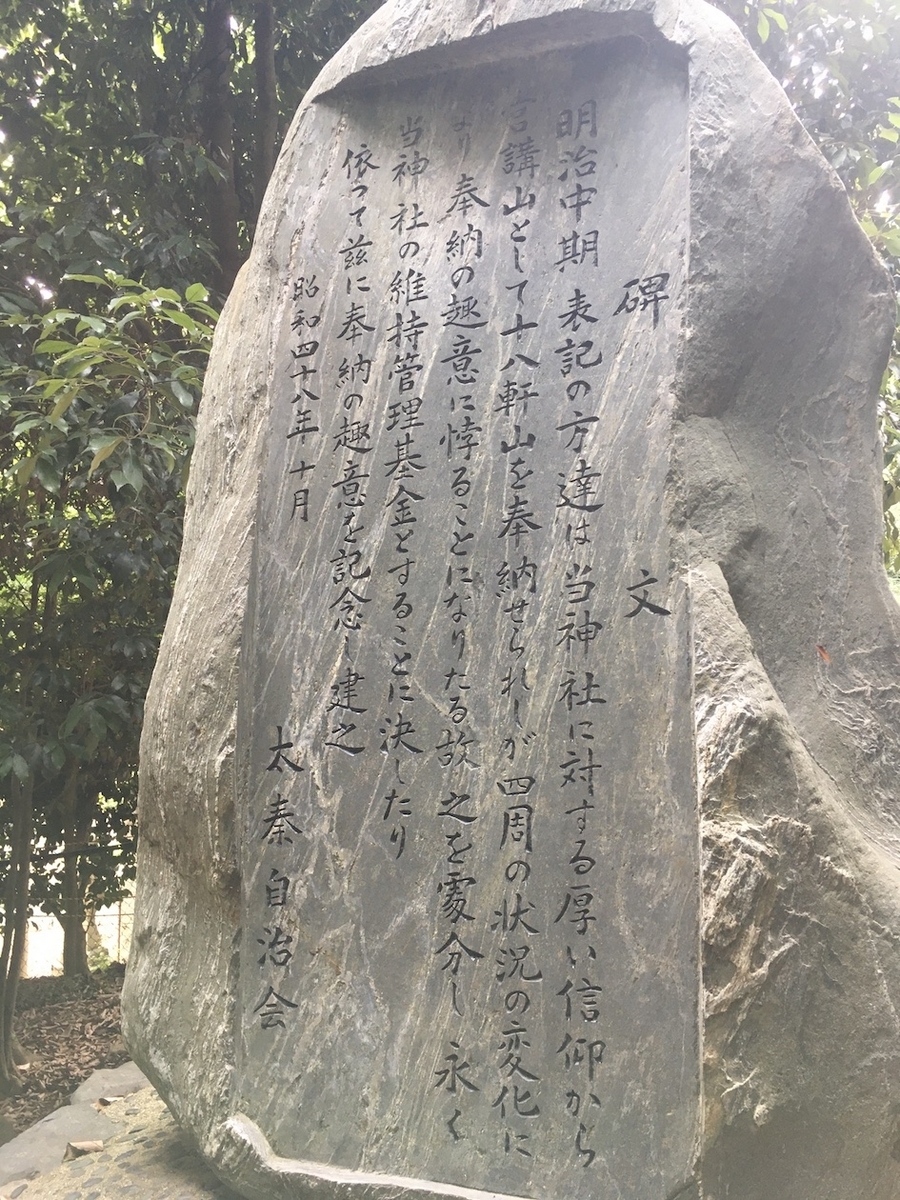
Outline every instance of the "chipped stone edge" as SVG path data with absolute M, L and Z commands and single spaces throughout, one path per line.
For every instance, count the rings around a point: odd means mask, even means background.
M 240 1186 L 250 1200 L 275 1200 L 282 1197 L 286 1200 L 299 1194 L 293 1185 L 302 1185 L 304 1200 L 526 1200 L 514 1194 L 475 1189 L 423 1179 L 342 1169 L 326 1164 L 277 1156 L 259 1127 L 244 1114 L 237 1113 L 220 1126 L 223 1154 L 218 1170 L 227 1172 L 232 1186 Z M 698 1195 L 696 1180 L 679 1183 L 666 1200 L 695 1200 Z
M 358 1199 L 362 1196 L 369 1200 L 510 1200 L 524 1200 L 514 1194 L 486 1191 L 417 1178 L 343 1169 L 328 1164 L 287 1158 L 275 1154 L 261 1129 L 247 1115 L 236 1113 L 220 1126 L 222 1155 L 219 1168 L 233 1185 L 240 1186 L 252 1200 L 269 1200 L 277 1195 L 297 1195 L 293 1187 L 288 1191 L 272 1190 L 286 1183 L 303 1186 L 303 1196 L 313 1200 Z

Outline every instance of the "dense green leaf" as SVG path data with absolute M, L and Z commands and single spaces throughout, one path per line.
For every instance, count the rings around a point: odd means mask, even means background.
M 91 461 L 88 474 L 92 474 L 104 461 L 106 461 L 125 440 L 124 436 L 118 435 L 111 436 L 107 435 L 97 440 L 94 444 L 98 446 Z
M 170 382 L 170 388 L 175 397 L 185 410 L 191 410 L 194 405 L 194 398 L 186 386 L 184 386 L 179 379 L 173 378 Z
M 144 475 L 140 465 L 133 454 L 129 452 L 124 457 L 122 461 L 122 472 L 127 483 L 133 488 L 136 493 L 140 493 L 144 485 Z
M 764 11 L 766 16 L 779 27 L 781 31 L 786 33 L 788 30 L 788 24 L 787 19 L 784 14 L 772 8 L 766 8 Z
M 167 319 L 179 325 L 183 328 L 192 333 L 197 332 L 197 325 L 193 318 L 186 314 L 175 309 L 167 308 L 163 308 L 161 313 Z

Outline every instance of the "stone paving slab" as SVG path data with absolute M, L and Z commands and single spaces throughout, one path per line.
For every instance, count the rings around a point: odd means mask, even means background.
M 108 1141 L 117 1131 L 115 1126 L 89 1102 L 60 1107 L 0 1148 L 0 1187 L 10 1181 L 31 1177 L 51 1170 L 61 1162 L 67 1143 L 92 1140 Z
M 190 1146 L 155 1090 L 149 1087 L 130 1096 L 115 1101 L 104 1110 L 104 1118 L 114 1125 L 114 1133 L 99 1151 L 64 1162 L 53 1170 L 34 1179 L 11 1182 L 0 1188 L 0 1200 L 120 1200 L 131 1197 L 135 1200 L 241 1200 L 237 1193 L 222 1184 Z
M 150 1086 L 150 1082 L 137 1065 L 132 1062 L 126 1062 L 118 1067 L 109 1069 L 98 1069 L 74 1091 L 69 1101 L 72 1105 L 83 1102 L 93 1103 L 101 1099 L 112 1099 L 129 1095 Z

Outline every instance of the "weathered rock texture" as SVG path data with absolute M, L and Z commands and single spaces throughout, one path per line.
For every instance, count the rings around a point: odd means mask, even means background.
M 131 1051 L 219 1173 L 248 1198 L 540 1196 L 541 1200 L 891 1200 L 900 1194 L 898 770 L 898 614 L 881 571 L 874 394 L 893 323 L 890 291 L 836 181 L 736 29 L 705 3 L 487 1 L 387 4 L 326 68 L 298 114 L 272 181 L 254 247 L 218 327 L 192 472 L 182 567 L 144 724 L 138 912 L 123 1008 Z

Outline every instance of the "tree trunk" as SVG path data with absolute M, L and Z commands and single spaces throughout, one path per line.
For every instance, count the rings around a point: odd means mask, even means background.
M 64 935 L 63 958 L 63 975 L 68 976 L 86 976 L 90 974 L 87 953 L 85 922 L 86 915 L 78 882 L 77 859 L 67 857 L 65 861 L 63 887 L 63 899 L 64 909 L 60 915 Z
M 257 95 L 256 118 L 256 155 L 254 181 L 255 207 L 257 215 L 275 162 L 278 130 L 278 108 L 275 63 L 275 25 L 273 0 L 260 0 L 255 9 L 254 28 L 256 88 Z
M 0 1095 L 14 1094 L 22 1087 L 17 1065 L 24 1060 L 13 1029 L 17 989 L 24 963 L 27 928 L 31 846 L 33 833 L 33 779 L 30 773 L 24 781 L 10 775 L 9 792 L 13 815 L 10 868 L 4 891 L 4 914 L 3 945 L 0 954 Z
M 63 811 L 64 858 L 62 896 L 62 909 L 59 915 L 64 935 L 63 962 L 63 975 L 68 976 L 89 976 L 86 941 L 84 898 L 78 869 L 80 856 L 79 849 L 83 847 L 86 839 L 78 818 L 78 790 L 79 762 L 73 758 L 70 762 L 61 799 Z
M 216 246 L 220 269 L 218 287 L 227 296 L 241 263 L 238 235 L 239 209 L 235 177 L 232 106 L 230 83 L 233 49 L 230 22 L 230 4 L 223 0 L 207 0 L 204 22 L 201 75 L 203 91 L 202 134 L 206 152 L 221 174 L 211 179 L 207 186 L 207 207 L 211 238 Z

